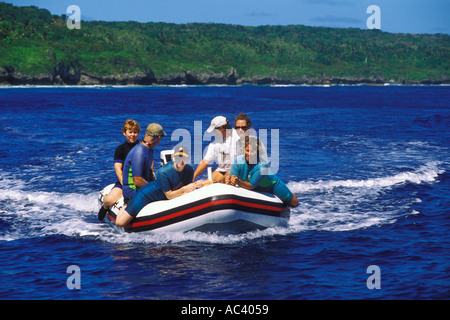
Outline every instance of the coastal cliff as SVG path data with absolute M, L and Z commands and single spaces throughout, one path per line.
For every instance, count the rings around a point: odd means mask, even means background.
M 388 79 L 384 77 L 372 77 L 368 78 L 358 77 L 346 77 L 342 78 L 338 77 L 301 77 L 297 79 L 290 79 L 274 77 L 254 76 L 247 78 L 238 76 L 233 68 L 228 74 L 222 73 L 202 72 L 198 71 L 167 74 L 157 78 L 150 70 L 148 73 L 136 72 L 132 74 L 116 74 L 105 76 L 95 76 L 82 71 L 78 71 L 71 69 L 61 73 L 58 72 L 29 75 L 14 71 L 13 67 L 0 67 L 0 85 L 241 85 L 245 84 L 260 85 L 354 85 L 358 84 L 377 85 L 389 84 L 418 85 L 433 85 L 446 84 L 450 83 L 450 79 L 446 78 L 429 80 L 424 80 Z

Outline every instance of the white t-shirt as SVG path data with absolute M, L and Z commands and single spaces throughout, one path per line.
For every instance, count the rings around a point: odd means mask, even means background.
M 239 140 L 239 136 L 234 128 L 231 134 L 225 139 L 221 139 L 216 137 L 216 140 L 209 145 L 203 160 L 206 160 L 210 165 L 213 160 L 218 164 L 216 171 L 223 172 L 227 172 L 231 167 L 233 161 L 236 156 L 236 152 L 237 140 Z

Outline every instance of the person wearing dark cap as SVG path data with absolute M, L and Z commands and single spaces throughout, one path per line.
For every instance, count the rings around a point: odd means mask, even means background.
M 129 224 L 146 205 L 152 202 L 163 200 L 168 200 L 176 198 L 182 195 L 193 191 L 197 188 L 203 187 L 204 182 L 201 180 L 192 183 L 193 175 L 193 168 L 187 164 L 189 160 L 189 156 L 186 148 L 181 147 L 176 149 L 172 156 L 172 160 L 159 169 L 157 175 L 157 179 L 147 184 L 139 190 L 134 198 L 125 206 L 119 212 L 116 221 L 116 225 L 120 227 L 124 227 Z
M 153 170 L 154 166 L 153 155 L 153 150 L 160 142 L 162 137 L 166 135 L 162 126 L 156 123 L 152 123 L 147 126 L 144 138 L 128 153 L 123 166 L 123 186 L 122 190 L 125 204 L 136 195 L 137 191 L 150 181 L 153 181 Z

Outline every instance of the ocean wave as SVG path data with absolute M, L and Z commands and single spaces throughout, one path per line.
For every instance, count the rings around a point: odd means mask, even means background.
M 416 170 L 403 172 L 390 176 L 357 180 L 353 179 L 343 180 L 336 180 L 326 181 L 320 180 L 316 182 L 290 182 L 287 184 L 291 191 L 295 193 L 301 193 L 319 190 L 324 190 L 329 191 L 338 188 L 374 188 L 379 187 L 383 188 L 410 183 L 414 184 L 429 183 L 436 181 L 437 177 L 446 171 L 439 169 L 440 162 L 428 162 L 428 163 L 420 167 Z
M 418 185 L 426 183 L 435 183 L 446 170 L 440 169 L 441 162 L 429 162 L 414 170 L 401 172 L 396 174 L 377 178 L 321 181 L 311 182 L 289 182 L 288 186 L 297 196 L 300 202 L 299 208 L 295 208 L 294 213 L 291 217 L 290 226 L 291 231 L 296 232 L 316 230 L 336 232 L 354 230 L 394 223 L 403 216 L 420 214 L 413 206 L 422 201 L 415 191 L 404 189 L 395 189 L 409 184 Z
M 28 191 L 19 187 L 24 185 L 18 180 L 19 184 L 14 185 L 13 189 L 0 189 L 0 218 L 9 226 L 3 232 L 0 237 L 0 241 L 11 241 L 24 238 L 40 237 L 55 234 L 64 234 L 63 230 L 55 228 L 59 225 L 65 224 L 65 231 L 77 229 L 80 234 L 85 234 L 85 230 L 89 227 L 88 219 L 98 210 L 97 198 L 99 193 L 82 194 L 72 193 L 65 194 L 56 192 L 34 191 Z M 73 224 L 70 228 L 66 224 Z M 74 220 L 79 222 L 73 225 Z
M 54 192 L 47 192 L 41 191 L 29 192 L 21 190 L 12 190 L 0 189 L 0 201 L 9 200 L 20 203 L 27 203 L 29 207 L 32 204 L 39 206 L 40 205 L 48 207 L 61 208 L 62 205 L 67 210 L 73 210 L 87 212 L 94 212 L 97 208 L 97 193 L 88 195 L 72 193 L 74 194 L 66 194 Z
M 413 121 L 413 123 L 419 126 L 426 128 L 431 128 L 439 130 L 441 128 L 446 129 L 449 127 L 450 123 L 450 116 L 448 115 L 433 115 L 431 116 L 418 118 Z

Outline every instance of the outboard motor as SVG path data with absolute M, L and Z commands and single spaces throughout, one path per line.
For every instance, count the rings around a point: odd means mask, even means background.
M 172 156 L 174 152 L 173 150 L 164 150 L 160 152 L 160 161 L 161 159 L 160 165 L 161 167 L 166 164 L 172 160 Z

